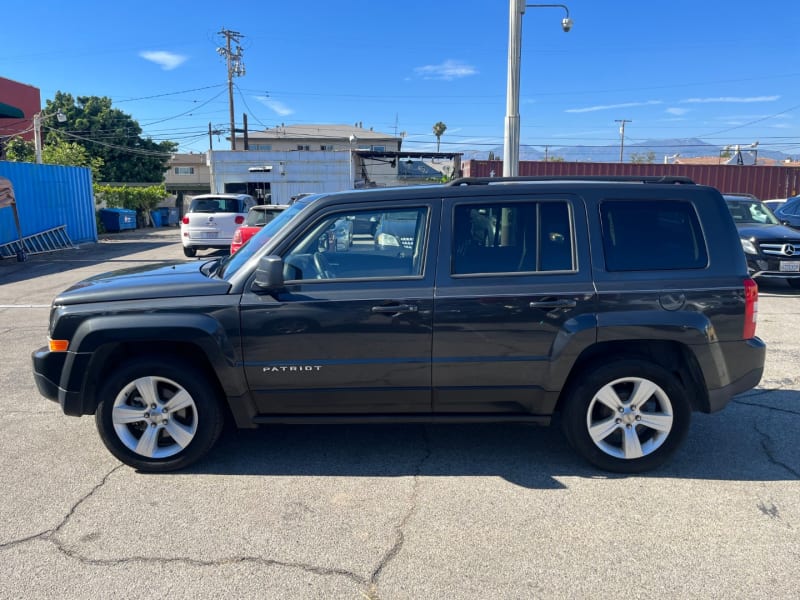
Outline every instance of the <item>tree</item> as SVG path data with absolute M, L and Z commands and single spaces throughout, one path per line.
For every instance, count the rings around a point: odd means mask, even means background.
M 98 158 L 103 161 L 98 170 L 97 180 L 109 182 L 146 182 L 161 183 L 170 158 L 177 148 L 177 144 L 169 141 L 155 142 L 149 138 L 143 138 L 141 126 L 129 115 L 113 107 L 109 97 L 85 96 L 77 97 L 58 91 L 53 100 L 47 100 L 44 114 L 49 115 L 60 111 L 67 117 L 63 123 L 49 118 L 42 125 L 44 146 L 55 144 L 60 141 L 73 143 L 83 147 L 91 159 Z
M 15 137 L 7 142 L 5 149 L 7 160 L 13 162 L 35 162 L 35 148 L 33 143 L 24 140 L 20 137 Z
M 76 143 L 57 140 L 42 147 L 42 163 L 47 164 L 77 166 L 91 168 L 93 181 L 98 181 L 100 170 L 103 165 L 103 160 L 98 157 L 92 157 L 83 146 Z M 12 139 L 6 147 L 7 159 L 14 162 L 35 162 L 35 148 L 34 144 L 17 137 Z
M 446 132 L 447 126 L 443 122 L 439 121 L 433 127 L 433 132 L 437 139 L 437 153 L 439 152 L 440 144 L 440 140 L 441 136 Z
M 646 154 L 633 153 L 630 156 L 631 163 L 638 164 L 651 164 L 655 162 L 655 152 L 651 151 Z

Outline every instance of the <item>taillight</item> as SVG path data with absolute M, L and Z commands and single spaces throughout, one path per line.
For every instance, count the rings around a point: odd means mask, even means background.
M 241 229 L 237 229 L 234 233 L 233 239 L 233 243 L 241 243 L 242 239 Z
M 182 219 L 182 223 L 186 225 L 190 224 L 189 223 L 189 218 L 188 216 L 184 216 Z
M 244 223 L 245 218 L 242 216 L 240 215 L 235 217 L 235 223 L 238 225 L 242 225 L 240 224 Z
M 754 280 L 749 278 L 744 280 L 745 312 L 745 316 L 743 332 L 743 339 L 749 339 L 755 337 L 758 309 L 758 286 Z

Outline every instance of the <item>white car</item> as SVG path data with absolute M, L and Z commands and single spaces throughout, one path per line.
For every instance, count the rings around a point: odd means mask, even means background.
M 195 257 L 197 250 L 208 249 L 230 249 L 234 234 L 238 227 L 243 224 L 250 208 L 256 205 L 256 201 L 252 196 L 245 194 L 206 194 L 193 197 L 188 210 L 181 221 L 181 238 L 185 257 Z

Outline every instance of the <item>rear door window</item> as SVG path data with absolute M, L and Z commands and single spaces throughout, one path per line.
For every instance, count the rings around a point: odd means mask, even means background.
M 576 265 L 569 204 L 563 201 L 517 202 L 455 205 L 453 217 L 453 240 L 451 274 L 458 275 L 574 271 Z

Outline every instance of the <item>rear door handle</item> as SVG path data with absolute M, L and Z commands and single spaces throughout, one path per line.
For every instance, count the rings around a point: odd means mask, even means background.
M 370 309 L 372 313 L 390 314 L 407 313 L 414 313 L 418 311 L 418 305 L 402 304 L 392 305 L 374 306 Z
M 555 308 L 574 308 L 577 303 L 575 300 L 567 299 L 554 299 L 552 300 L 534 301 L 529 304 L 530 308 L 546 308 L 550 309 Z

